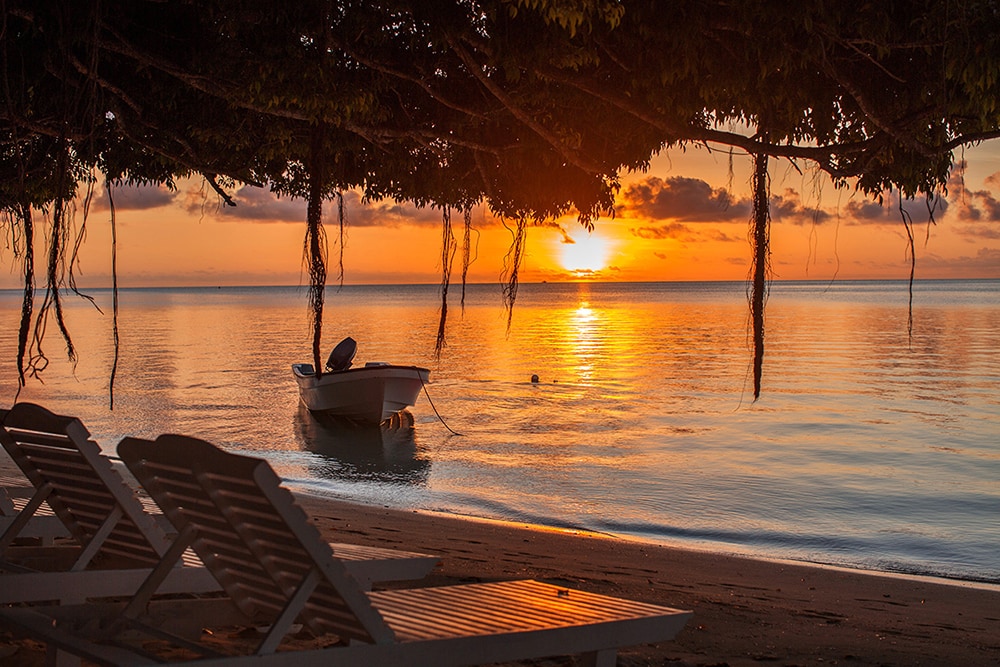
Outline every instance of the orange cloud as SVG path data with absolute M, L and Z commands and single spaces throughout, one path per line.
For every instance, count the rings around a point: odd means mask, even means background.
M 147 210 L 170 205 L 179 197 L 178 191 L 172 191 L 165 186 L 147 185 L 139 186 L 113 186 L 111 195 L 116 211 L 135 210 Z M 102 187 L 97 190 L 91 207 L 97 211 L 103 211 L 111 209 L 106 189 Z

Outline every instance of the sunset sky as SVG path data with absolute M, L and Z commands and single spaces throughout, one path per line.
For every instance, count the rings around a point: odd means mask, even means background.
M 601 219 L 589 235 L 572 216 L 529 230 L 526 256 L 520 277 L 523 282 L 584 280 L 641 281 L 740 280 L 748 276 L 750 253 L 748 241 L 750 159 L 737 155 L 731 174 L 726 153 L 694 148 L 656 156 L 648 172 L 623 175 L 615 219 Z M 256 285 L 307 284 L 308 278 L 301 268 L 305 225 L 305 202 L 277 199 L 265 190 L 245 186 L 236 192 L 237 207 L 221 209 L 214 191 L 194 179 L 175 192 L 155 188 L 116 190 L 119 284 L 124 287 L 191 285 Z M 772 161 L 772 263 L 776 279 L 906 279 L 909 272 L 907 242 L 896 203 L 888 198 L 882 206 L 850 190 L 835 190 L 828 178 L 778 160 Z M 906 204 L 915 222 L 917 278 L 1000 278 L 1000 141 L 994 141 L 964 151 L 964 169 L 955 169 L 946 200 L 939 201 L 932 226 L 923 199 Z M 434 283 L 440 280 L 441 212 L 388 202 L 363 205 L 356 193 L 348 193 L 344 284 L 393 283 Z M 469 272 L 469 282 L 498 282 L 511 234 L 482 208 L 473 216 L 474 261 Z M 82 286 L 108 286 L 111 251 L 108 203 L 101 198 L 92 208 L 77 278 Z M 19 287 L 20 272 L 7 246 L 0 250 L 5 270 L 0 287 Z M 328 214 L 331 264 L 338 254 L 338 230 Z M 452 217 L 461 244 L 461 215 Z M 460 250 L 453 271 L 455 281 L 460 274 Z M 331 266 L 331 283 L 336 281 L 336 266 Z

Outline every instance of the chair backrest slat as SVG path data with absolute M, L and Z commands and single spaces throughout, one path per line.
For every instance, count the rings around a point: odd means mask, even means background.
M 207 442 L 183 436 L 163 435 L 154 442 L 128 437 L 119 444 L 118 454 L 178 529 L 195 534 L 191 547 L 242 611 L 265 624 L 274 621 L 290 601 L 300 583 L 312 570 L 321 573 L 321 582 L 299 614 L 298 620 L 315 630 L 335 633 L 345 640 L 392 642 L 393 634 L 355 580 L 349 576 L 344 563 L 337 558 L 265 460 L 225 452 Z

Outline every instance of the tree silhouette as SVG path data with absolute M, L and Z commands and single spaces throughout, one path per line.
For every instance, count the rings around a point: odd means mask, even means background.
M 226 0 L 167 3 L 149 0 L 7 0 L 3 6 L 0 45 L 3 97 L 0 107 L 0 199 L 25 283 L 17 362 L 20 380 L 45 368 L 42 338 L 49 315 L 55 318 L 72 357 L 74 350 L 61 318 L 61 293 L 73 287 L 73 241 L 67 232 L 80 195 L 99 185 L 166 184 L 191 175 L 202 175 L 227 205 L 237 182 L 308 200 L 306 256 L 311 278 L 315 365 L 318 369 L 326 262 L 321 223 L 324 204 L 351 188 L 370 200 L 389 198 L 440 208 L 447 233 L 451 214 L 482 203 L 523 230 L 525 225 L 574 212 L 588 228 L 611 211 L 622 170 L 646 169 L 652 156 L 669 147 L 706 144 L 755 156 L 754 275 L 750 296 L 755 344 L 755 397 L 760 390 L 768 258 L 767 158 L 818 166 L 840 187 L 853 187 L 877 199 L 893 188 L 903 197 L 936 196 L 946 184 L 955 148 L 1000 136 L 1000 9 L 990 0 L 906 0 L 889 3 L 819 3 L 623 0 L 309 0 L 276 4 Z M 52 220 L 42 302 L 33 312 L 37 275 L 32 245 L 39 212 Z M 516 260 L 506 293 L 516 295 Z

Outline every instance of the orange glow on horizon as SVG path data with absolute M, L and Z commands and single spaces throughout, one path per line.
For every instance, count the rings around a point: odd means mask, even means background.
M 728 156 L 701 150 L 657 155 L 647 173 L 624 175 L 614 217 L 598 219 L 590 234 L 571 216 L 529 227 L 519 278 L 522 282 L 615 282 L 745 280 L 749 272 L 751 252 L 747 239 L 749 159 L 738 158 L 730 178 Z M 250 192 L 235 210 L 208 205 L 200 182 L 188 181 L 177 194 L 163 191 L 134 196 L 134 205 L 118 205 L 117 220 L 119 285 L 126 287 L 204 285 L 303 285 L 309 281 L 303 268 L 304 204 L 277 200 L 265 191 Z M 909 275 L 909 248 L 904 227 L 893 205 L 880 206 L 853 191 L 834 189 L 827 179 L 776 164 L 772 171 L 771 261 L 775 279 L 798 280 L 906 279 Z M 965 150 L 966 165 L 949 186 L 948 205 L 936 213 L 934 223 L 915 222 L 917 278 L 1000 278 L 1000 241 L 996 203 L 1000 198 L 1000 140 Z M 349 209 L 343 249 L 337 225 L 328 222 L 329 286 L 337 285 L 342 250 L 345 284 L 438 283 L 442 276 L 440 211 L 390 203 L 363 204 L 356 197 Z M 474 213 L 469 283 L 501 283 L 507 267 L 512 232 L 481 208 Z M 74 272 L 81 287 L 110 286 L 111 232 L 107 209 L 93 208 L 87 221 L 87 239 Z M 8 249 L 0 253 L 8 269 L 0 278 L 0 288 L 21 287 L 20 260 Z M 37 276 L 49 225 L 40 214 L 35 255 Z M 452 280 L 458 282 L 462 269 L 460 248 L 452 265 Z M 462 244 L 462 225 L 452 225 L 458 244 Z

